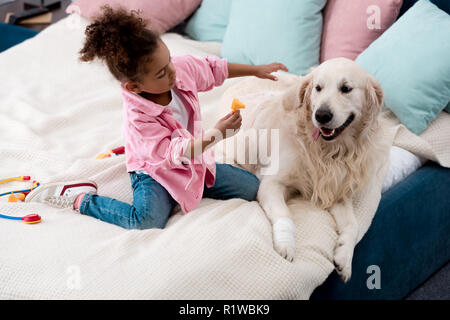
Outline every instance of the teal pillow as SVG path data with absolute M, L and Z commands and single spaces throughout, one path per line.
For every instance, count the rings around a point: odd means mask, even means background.
M 420 134 L 428 125 L 446 106 L 450 99 L 450 15 L 443 11 L 427 0 L 420 0 L 413 6 L 363 52 L 355 60 L 378 79 L 384 91 L 386 107 L 392 110 L 402 123 L 411 131 L 416 134 Z
M 187 35 L 193 39 L 199 41 L 213 41 L 222 42 L 228 23 L 232 0 L 203 0 L 201 5 L 189 20 L 184 30 Z
M 450 113 L 450 102 L 449 102 L 444 110 L 449 113 Z
M 309 72 L 311 67 L 319 63 L 321 35 L 322 31 L 322 15 L 321 11 L 326 4 L 326 0 L 233 0 L 231 7 L 230 18 L 223 42 L 221 55 L 230 62 L 256 65 L 277 62 L 284 63 L 293 74 L 305 74 Z

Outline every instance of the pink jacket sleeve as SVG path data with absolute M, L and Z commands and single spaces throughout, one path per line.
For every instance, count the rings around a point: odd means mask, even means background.
M 214 86 L 218 86 L 222 84 L 228 77 L 228 63 L 226 59 L 222 59 L 216 56 L 198 57 L 186 55 L 186 59 L 184 62 L 186 68 L 195 82 L 197 87 L 197 91 L 201 92 L 211 90 Z
M 188 164 L 191 162 L 189 158 L 185 157 L 184 155 L 191 139 L 189 136 L 189 132 L 185 129 L 180 129 L 176 130 L 172 133 L 169 129 L 163 126 L 156 121 L 140 123 L 138 130 L 140 138 L 136 142 L 140 146 L 135 150 L 139 150 L 139 157 L 144 160 L 147 164 L 154 166 L 162 166 L 168 169 L 188 169 Z

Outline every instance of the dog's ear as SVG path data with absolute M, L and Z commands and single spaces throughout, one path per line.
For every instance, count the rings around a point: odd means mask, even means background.
M 382 89 L 378 81 L 374 77 L 370 75 L 367 82 L 365 95 L 366 95 L 367 106 L 377 112 L 381 110 L 384 98 L 384 94 Z
M 377 117 L 382 109 L 383 100 L 384 96 L 382 88 L 378 82 L 373 76 L 369 76 L 368 80 L 366 84 L 365 93 L 365 97 L 366 101 L 365 103 L 365 107 L 362 112 L 361 124 L 364 132 L 371 132 L 375 126 Z M 363 133 L 359 136 L 365 136 Z
M 299 108 L 305 105 L 305 106 L 309 105 L 313 79 L 312 72 L 311 72 L 305 76 L 302 80 L 299 91 Z

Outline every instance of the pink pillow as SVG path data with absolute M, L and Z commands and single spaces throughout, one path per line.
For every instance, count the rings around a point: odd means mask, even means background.
M 150 21 L 149 28 L 158 32 L 163 33 L 174 27 L 180 23 L 199 7 L 201 0 L 129 0 L 125 1 L 121 0 L 76 0 L 66 8 L 66 14 L 77 13 L 86 18 L 91 19 L 102 11 L 100 9 L 102 5 L 108 4 L 113 8 L 117 7 L 120 5 L 130 10 L 142 10 L 141 17 Z
M 321 62 L 336 57 L 345 57 L 354 60 L 363 51 L 387 29 L 394 23 L 398 16 L 403 0 L 359 0 L 355 1 L 343 0 L 328 0 L 323 12 L 323 27 L 321 47 Z

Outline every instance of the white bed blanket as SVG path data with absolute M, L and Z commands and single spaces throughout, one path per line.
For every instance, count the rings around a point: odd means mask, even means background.
M 287 262 L 273 250 L 270 223 L 257 203 L 238 199 L 224 201 L 203 198 L 198 208 L 186 215 L 176 211 L 164 229 L 127 230 L 69 210 L 58 210 L 42 204 L 26 203 L 8 203 L 5 196 L 0 201 L 0 213 L 19 216 L 35 212 L 42 216 L 42 223 L 34 225 L 8 220 L 0 220 L 0 299 L 307 299 L 315 288 L 323 282 L 334 268 L 332 261 L 336 235 L 333 217 L 293 201 L 289 204 L 294 213 L 296 228 L 296 254 L 294 263 Z M 97 181 L 99 194 L 132 203 L 132 191 L 123 156 L 97 160 L 95 155 L 124 144 L 121 133 L 122 107 L 119 85 L 102 64 L 77 62 L 77 52 L 81 48 L 87 21 L 74 14 L 49 27 L 33 38 L 0 54 L 0 178 L 28 175 L 42 183 L 61 180 L 90 179 Z M 442 114 L 421 137 L 414 137 L 402 126 L 393 123 L 389 130 L 390 137 L 398 139 L 400 147 L 449 167 L 450 115 Z M 189 53 L 196 55 L 219 54 L 221 44 L 194 42 L 172 33 L 162 36 L 173 55 Z M 205 129 L 211 127 L 219 116 L 219 105 L 224 92 L 240 80 L 231 78 L 222 86 L 200 96 Z M 379 200 L 383 179 L 379 179 L 367 198 L 359 199 L 356 206 L 361 224 L 360 237 L 367 231 Z M 24 187 L 24 183 L 0 184 L 0 191 Z M 438 130 L 444 138 L 436 139 Z

